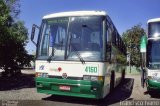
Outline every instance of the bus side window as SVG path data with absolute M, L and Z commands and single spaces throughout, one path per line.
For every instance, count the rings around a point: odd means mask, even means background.
M 116 32 L 113 31 L 112 34 L 112 44 L 115 45 L 116 45 Z
M 115 36 L 116 40 L 116 44 L 115 42 L 116 46 L 118 46 L 118 40 L 119 40 L 117 32 L 116 33 L 116 38 Z
M 42 38 L 42 42 L 41 40 L 42 45 L 40 49 L 40 54 L 39 55 L 43 56 L 47 56 L 48 54 L 48 48 L 49 36 L 49 32 L 50 32 L 49 28 L 50 26 L 45 25 L 43 26 L 47 29 L 44 31 L 43 30 Z
M 49 39 L 49 35 L 47 34 L 42 37 L 44 37 L 42 42 L 41 55 L 42 56 L 47 56 L 48 55 L 47 52 L 48 48 L 47 44 Z
M 106 31 L 106 44 L 107 42 L 106 47 L 106 61 L 111 61 L 111 36 L 112 32 L 110 28 L 108 27 Z

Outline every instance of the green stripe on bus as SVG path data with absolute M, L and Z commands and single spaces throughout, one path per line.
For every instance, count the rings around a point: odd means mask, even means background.
M 92 98 L 102 98 L 103 92 L 103 82 L 99 81 L 92 81 L 76 80 L 63 79 L 49 78 L 42 78 L 38 77 L 40 78 L 36 78 L 36 83 L 37 91 L 41 93 L 52 94 L 60 95 L 71 96 L 79 97 Z M 70 87 L 70 91 L 60 90 L 59 86 L 68 86 Z
M 158 82 L 154 80 L 147 80 L 148 84 L 148 88 L 159 89 L 160 91 L 160 82 Z

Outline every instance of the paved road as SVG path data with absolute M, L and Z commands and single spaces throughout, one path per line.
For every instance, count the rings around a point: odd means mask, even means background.
M 125 80 L 111 93 L 103 100 L 105 101 L 99 101 L 91 99 L 78 98 L 72 97 L 61 96 L 57 96 L 42 94 L 36 92 L 34 80 L 34 74 L 33 76 L 34 71 L 30 70 L 29 71 L 25 70 L 24 70 L 21 72 L 28 73 L 19 78 L 15 79 L 9 78 L 11 79 L 0 78 L 0 100 L 3 100 L 1 104 L 4 103 L 6 103 L 6 100 L 15 100 L 16 103 L 17 102 L 18 102 L 18 106 L 20 105 L 23 106 L 29 106 L 27 105 L 34 106 L 52 106 L 50 105 L 57 106 L 100 106 L 104 106 L 111 105 L 116 106 L 121 104 L 125 102 L 123 101 L 144 100 L 159 100 L 160 96 L 156 94 L 156 95 L 152 97 L 148 94 L 143 95 L 146 90 L 147 89 L 143 89 L 140 85 L 140 76 L 138 75 L 127 75 Z M 16 101 L 18 100 L 20 100 L 21 101 Z M 13 102 L 14 102 L 14 101 L 10 101 Z

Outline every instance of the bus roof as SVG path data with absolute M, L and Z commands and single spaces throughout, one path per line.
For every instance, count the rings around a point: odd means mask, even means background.
M 147 24 L 148 23 L 153 22 L 160 22 L 160 18 L 155 18 L 148 20 Z
M 74 16 L 87 16 L 85 15 L 90 16 L 102 16 L 100 15 L 105 16 L 108 14 L 104 11 L 72 11 L 70 12 L 63 12 L 51 14 L 44 16 L 43 19 L 54 18 L 61 17 Z

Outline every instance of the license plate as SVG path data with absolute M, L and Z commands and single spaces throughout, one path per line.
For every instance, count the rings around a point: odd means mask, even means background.
M 60 91 L 61 90 L 70 91 L 70 86 L 61 86 L 63 85 L 59 86 Z

